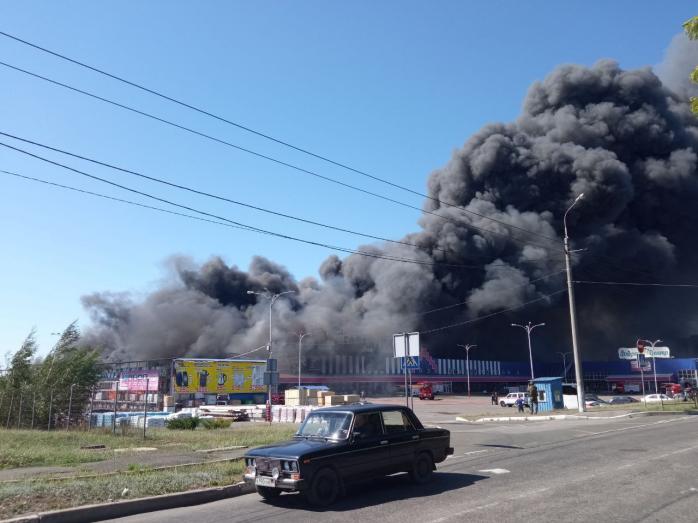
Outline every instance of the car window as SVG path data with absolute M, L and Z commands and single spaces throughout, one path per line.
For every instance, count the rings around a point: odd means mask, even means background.
M 354 423 L 353 434 L 359 439 L 367 439 L 379 436 L 383 434 L 383 429 L 381 423 L 381 418 L 379 413 L 375 412 L 373 413 L 364 413 L 356 414 Z
M 412 423 L 402 411 L 396 410 L 394 411 L 386 411 L 382 412 L 383 422 L 387 434 L 414 430 Z

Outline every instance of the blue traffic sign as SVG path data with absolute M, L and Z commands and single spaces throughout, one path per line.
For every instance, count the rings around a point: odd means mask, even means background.
M 401 358 L 401 369 L 420 369 L 420 358 L 417 356 L 409 356 Z

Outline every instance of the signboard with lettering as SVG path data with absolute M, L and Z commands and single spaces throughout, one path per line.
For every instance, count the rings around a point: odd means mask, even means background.
M 649 358 L 671 358 L 669 347 L 645 347 L 644 355 Z M 636 360 L 639 353 L 637 347 L 633 347 L 629 348 L 619 348 L 618 353 L 619 359 L 632 360 Z
M 158 391 L 159 385 L 159 372 L 156 370 L 131 369 L 120 370 L 119 383 L 119 391 L 139 392 L 150 391 L 154 392 Z

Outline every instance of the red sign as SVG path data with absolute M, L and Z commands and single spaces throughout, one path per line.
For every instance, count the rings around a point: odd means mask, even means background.
M 637 348 L 639 353 L 641 354 L 643 353 L 646 346 L 646 344 L 644 340 L 638 339 L 637 342 Z

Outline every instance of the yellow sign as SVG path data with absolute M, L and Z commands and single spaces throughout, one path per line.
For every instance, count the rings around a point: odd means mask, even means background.
M 265 392 L 267 387 L 263 384 L 266 365 L 264 361 L 178 359 L 174 363 L 174 378 L 175 384 L 174 389 L 176 393 L 208 393 L 213 394 Z

